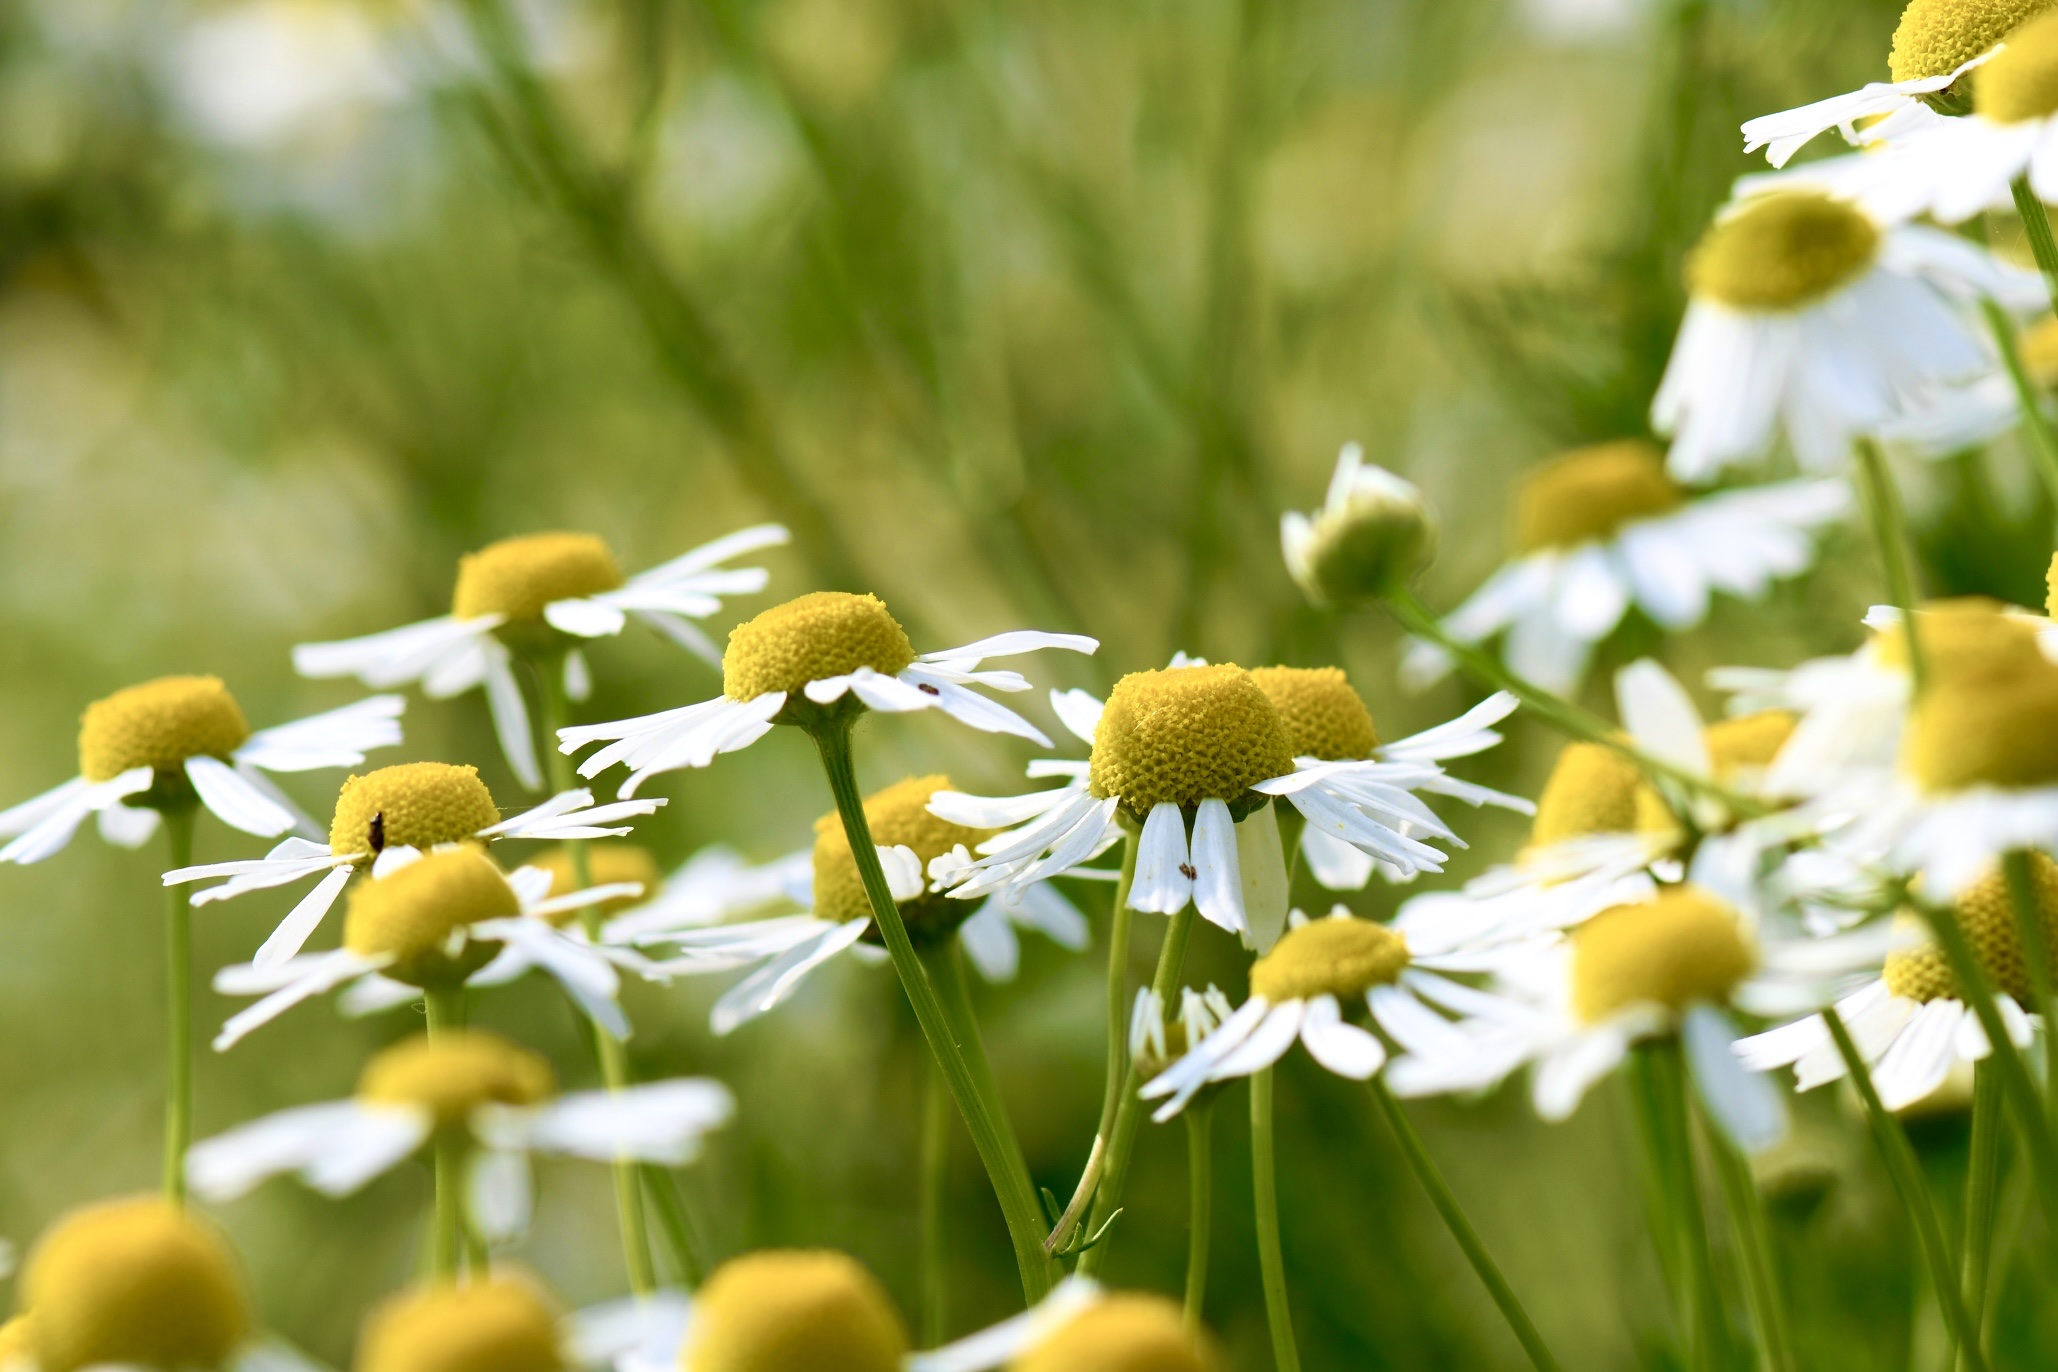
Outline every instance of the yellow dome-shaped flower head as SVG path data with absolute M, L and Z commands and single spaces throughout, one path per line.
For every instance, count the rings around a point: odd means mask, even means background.
M 1639 787 L 1644 783 L 1639 769 L 1623 753 L 1599 743 L 1573 742 L 1564 746 L 1539 798 L 1530 838 L 1531 847 L 1541 848 L 1590 835 L 1631 832 L 1637 828 Z
M 2011 36 L 2011 31 L 2048 8 L 2052 0 L 1909 0 L 1893 37 L 1889 65 L 1892 81 L 1899 82 L 1945 76 Z
M 329 839 L 331 853 L 376 855 L 388 847 L 410 846 L 425 851 L 438 846 L 461 843 L 500 820 L 499 811 L 475 767 L 417 761 L 379 769 L 362 776 L 353 775 L 345 781 L 336 803 Z
M 1882 235 L 1870 217 L 1849 204 L 1815 191 L 1783 191 L 1754 197 L 1712 224 L 1688 258 L 1688 281 L 1693 294 L 1739 310 L 1760 313 L 1779 313 L 1804 309 L 1858 278 L 1877 261 Z
M 610 550 L 601 538 L 585 533 L 551 532 L 506 538 L 460 559 L 452 613 L 461 620 L 499 614 L 510 622 L 541 621 L 546 605 L 559 600 L 576 599 L 619 588 L 624 579 Z
M 441 1285 L 396 1295 L 374 1310 L 364 1322 L 353 1367 L 356 1372 L 561 1372 L 569 1366 L 561 1345 L 555 1309 L 532 1284 L 515 1278 L 498 1275 L 465 1286 Z
M 219 678 L 208 676 L 170 676 L 121 690 L 90 705 L 83 715 L 79 738 L 81 773 L 88 781 L 106 781 L 139 766 L 174 772 L 191 757 L 206 756 L 225 760 L 252 735 L 245 715 Z
M 996 832 L 956 824 L 931 814 L 926 807 L 934 793 L 954 789 L 947 775 L 906 778 L 865 798 L 864 809 L 875 846 L 905 846 L 914 852 L 926 873 L 929 862 L 960 845 L 972 848 Z M 871 915 L 871 907 L 839 815 L 832 811 L 817 820 L 812 866 L 815 914 L 820 918 L 840 922 Z M 911 937 L 918 941 L 941 939 L 954 931 L 975 911 L 975 904 L 925 890 L 898 905 Z M 876 943 L 881 937 L 875 926 L 865 936 Z
M 1240 667 L 1226 664 L 1136 672 L 1118 680 L 1096 727 L 1088 784 L 1095 797 L 1120 796 L 1123 808 L 1140 821 L 1157 804 L 1167 802 L 1186 808 L 1208 799 L 1236 802 L 1256 783 L 1293 772 L 1293 752 L 1284 722 L 1263 689 Z
M 1758 966 L 1756 945 L 1732 908 L 1697 886 L 1666 887 L 1650 900 L 1609 908 L 1582 924 L 1573 934 L 1573 1009 L 1582 1021 L 1594 1024 L 1634 1005 L 1653 1005 L 1678 1013 L 1699 1002 L 1719 1005 Z
M 1405 938 L 1382 925 L 1357 918 L 1327 918 L 1310 921 L 1289 931 L 1253 965 L 1250 976 L 1251 992 L 1273 1004 L 1330 995 L 1346 1001 L 1363 995 L 1375 986 L 1392 984 L 1411 961 Z
M 1220 1364 L 1210 1344 L 1186 1330 L 1178 1305 L 1157 1295 L 1114 1294 L 1086 1308 L 1011 1364 L 1009 1372 L 1218 1372 Z
M 1980 787 L 2019 789 L 2058 785 L 2058 666 L 2038 657 L 2034 660 L 1938 673 L 1915 701 L 1902 743 L 1900 767 L 1927 794 L 1949 793 Z
M 433 851 L 398 871 L 354 887 L 345 919 L 344 947 L 369 958 L 392 958 L 383 974 L 405 983 L 423 987 L 456 985 L 491 959 L 498 946 L 458 938 L 471 924 L 521 914 L 518 897 L 499 868 L 478 847 L 464 846 Z
M 883 1289 L 861 1265 L 839 1252 L 817 1251 L 761 1251 L 723 1263 L 696 1294 L 693 1324 L 683 1353 L 682 1372 L 899 1372 L 909 1346 L 904 1324 Z
M 1666 471 L 1664 452 L 1645 440 L 1625 440 L 1579 448 L 1563 454 L 1525 473 L 1516 509 L 1516 544 L 1524 553 L 1610 539 L 1624 524 L 1671 511 L 1684 502 L 1684 491 Z
M 1370 759 L 1380 743 L 1369 708 L 1338 667 L 1297 668 L 1280 666 L 1251 669 L 1250 675 L 1274 706 L 1285 725 L 1293 755 L 1326 761 Z
M 766 610 L 732 631 L 723 658 L 724 692 L 731 700 L 746 701 L 774 692 L 798 693 L 808 682 L 846 675 L 864 666 L 885 675 L 894 675 L 914 663 L 915 653 L 904 629 L 876 596 L 817 591 Z
M 2033 982 L 2009 887 L 2003 874 L 1996 870 L 1966 889 L 1952 902 L 1956 919 L 1991 986 L 2017 1000 L 2026 1009 L 2034 1006 Z M 1940 947 L 1922 942 L 1890 951 L 1881 973 L 1890 994 L 1921 1002 L 1939 999 L 1963 999 L 1963 992 Z M 2058 976 L 2058 865 L 2041 853 L 2030 854 L 2035 899 L 2054 973 Z
M 554 1075 L 547 1060 L 494 1034 L 475 1030 L 454 1030 L 434 1036 L 418 1035 L 380 1050 L 367 1063 L 360 1076 L 357 1095 L 366 1101 L 414 1106 L 431 1113 L 438 1128 L 466 1128 L 474 1112 L 487 1104 L 522 1106 L 538 1104 L 555 1093 Z

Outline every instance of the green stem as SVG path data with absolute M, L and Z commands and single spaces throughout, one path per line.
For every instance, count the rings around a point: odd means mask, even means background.
M 1820 1012 L 1863 1104 L 1877 1146 L 1912 1223 L 1930 1273 L 1935 1294 L 1958 1352 L 1971 1372 L 1985 1372 L 1987 1365 L 1974 1325 L 1968 1317 L 1961 1296 L 1958 1277 L 1915 1154 L 1898 1120 L 1885 1109 L 1868 1069 L 1838 1011 L 1832 1005 Z
M 2036 1006 L 2046 1026 L 2058 1026 L 2058 991 L 2054 991 L 2050 939 L 2040 910 L 2035 873 L 2029 851 L 2017 849 L 2003 855 L 2002 866 L 2029 972 L 2029 979 Z M 2045 1103 L 2047 1112 L 2058 1108 L 2058 1052 L 2045 1052 Z
M 1715 1278 L 1695 1161 L 1684 1067 L 1676 1038 L 1648 1042 L 1638 1052 L 1644 1061 L 1659 1155 L 1654 1161 L 1669 1192 L 1668 1201 L 1680 1267 L 1681 1318 L 1688 1337 L 1690 1366 L 1702 1372 L 1722 1366 L 1722 1306 Z
M 946 1258 L 944 1248 L 944 1215 L 947 1199 L 950 1105 L 947 1086 L 932 1062 L 923 1061 L 923 1105 L 921 1139 L 920 1220 L 921 1246 L 921 1346 L 932 1348 L 942 1345 L 946 1328 L 945 1301 Z
M 1916 579 L 1909 550 L 1910 546 L 1902 507 L 1881 447 L 1871 438 L 1860 438 L 1856 445 L 1861 494 L 1879 549 L 1890 601 L 1900 610 L 1913 682 L 1919 695 L 1925 681 L 1925 661 L 1920 645 L 1915 610 L 1917 599 Z
M 664 1235 L 679 1283 L 689 1291 L 700 1286 L 704 1275 L 704 1265 L 698 1256 L 698 1246 L 693 1236 L 691 1223 L 674 1174 L 657 1164 L 644 1163 L 639 1168 L 645 1194 L 658 1218 L 660 1231 Z
M 437 1129 L 432 1146 L 434 1174 L 434 1217 L 433 1272 L 439 1281 L 454 1282 L 458 1276 L 463 1227 L 462 1198 L 465 1137 L 456 1129 Z M 424 993 L 429 1038 L 438 1039 L 463 1027 L 465 1017 L 464 988 L 459 984 L 426 988 Z
M 193 1097 L 192 1076 L 192 1016 L 191 885 L 180 884 L 167 887 L 166 961 L 168 1066 L 164 1132 L 163 1191 L 172 1205 L 183 1206 L 186 1198 L 185 1158 L 191 1141 Z M 197 805 L 172 805 L 161 812 L 171 870 L 191 865 Z
M 1964 1302 L 1969 1319 L 1979 1330 L 1983 1347 L 1994 1234 L 2002 1128 L 2000 1087 L 1992 1068 L 1983 1062 L 1975 1065 L 1963 1242 Z
M 2058 506 L 2058 436 L 2042 407 L 2042 398 L 2021 356 L 2014 323 L 2006 311 L 1992 299 L 1984 299 L 1981 306 L 2015 392 L 2029 438 L 2032 459 L 2049 498 Z
M 819 752 L 872 913 L 908 999 L 989 1176 L 1008 1227 L 1026 1297 L 1032 1304 L 1048 1292 L 1055 1280 L 1055 1266 L 1042 1249 L 1044 1231 L 1033 1186 L 1016 1150 L 1011 1152 L 1000 1125 L 1000 1104 L 983 1090 L 953 1034 L 947 1014 L 917 954 L 880 866 L 855 775 L 850 736 L 853 715 L 839 713 L 814 720 L 809 730 Z
M 2024 177 L 2018 177 L 2011 184 L 2012 195 L 2034 259 L 2045 280 L 2054 308 L 2058 310 L 2058 244 L 2045 208 Z
M 1376 1076 L 1368 1082 L 1370 1092 L 1394 1134 L 1406 1161 L 1534 1366 L 1540 1372 L 1555 1372 L 1558 1366 L 1516 1294 L 1505 1279 L 1396 1098 L 1381 1077 Z
M 1291 1321 L 1279 1221 L 1275 1165 L 1273 1091 L 1273 1067 L 1267 1066 L 1250 1077 L 1251 1139 L 1255 1226 L 1266 1312 L 1274 1354 L 1276 1372 L 1299 1372 L 1300 1363 Z
M 1132 1060 L 1124 1074 L 1121 1096 L 1102 1185 L 1097 1193 L 1088 1226 L 1089 1234 L 1100 1234 L 1119 1208 L 1136 1139 L 1145 1112 L 1139 1093 L 1142 1084 L 1137 1066 Z M 1195 917 L 1195 909 L 1190 903 L 1170 918 L 1151 985 L 1161 1004 L 1170 1005 L 1178 983 Z M 1082 1253 L 1075 1268 L 1080 1276 L 1094 1276 L 1106 1259 L 1112 1234 Z
M 1074 1193 L 1045 1243 L 1046 1252 L 1055 1252 L 1064 1246 L 1086 1215 L 1104 1172 L 1109 1146 L 1121 1101 L 1127 1058 L 1127 970 L 1130 952 L 1131 911 L 1128 902 L 1138 854 L 1139 833 L 1125 822 L 1122 863 L 1111 912 L 1106 990 L 1106 1050 L 1103 1103 L 1091 1150 Z
M 1188 1146 L 1189 1214 L 1189 1243 L 1183 1307 L 1184 1321 L 1189 1332 L 1197 1333 L 1201 1329 L 1206 1290 L 1211 1238 L 1213 1175 L 1212 1161 L 1213 1101 L 1209 1101 L 1192 1105 L 1184 1114 Z
M 971 997 L 960 942 L 953 938 L 920 950 L 918 956 L 936 991 L 951 1032 L 982 1095 L 992 1109 L 992 1126 L 997 1133 L 1012 1173 L 1024 1179 L 1025 1186 L 1029 1173 L 1025 1156 L 1011 1121 L 1003 1106 L 1003 1097 L 986 1051 Z
M 1714 1160 L 1746 1282 L 1746 1294 L 1768 1372 L 1799 1372 L 1792 1344 L 1791 1327 L 1762 1198 L 1746 1158 L 1719 1130 L 1709 1129 L 1705 1134 Z

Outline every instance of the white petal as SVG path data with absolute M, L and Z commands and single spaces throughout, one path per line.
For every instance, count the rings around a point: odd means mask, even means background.
M 1204 799 L 1197 808 L 1190 854 L 1195 871 L 1193 900 L 1200 914 L 1219 927 L 1248 938 L 1250 931 L 1243 906 L 1235 824 L 1226 803 L 1216 798 Z
M 573 598 L 551 602 L 544 607 L 544 618 L 553 627 L 567 634 L 582 638 L 608 637 L 618 635 L 627 623 L 627 616 L 624 611 L 597 599 Z
M 735 1100 L 725 1085 L 709 1079 L 677 1079 L 630 1087 L 614 1092 L 574 1092 L 524 1116 L 512 1129 L 530 1148 L 607 1161 L 622 1157 L 672 1166 L 684 1165 L 698 1155 L 704 1135 L 726 1124 L 734 1116 Z M 482 1131 L 492 1139 L 499 1124 L 485 1123 Z M 518 1111 L 495 1117 L 513 1123 Z
M 1301 1041 L 1315 1059 L 1331 1072 L 1353 1080 L 1368 1080 L 1384 1065 L 1387 1053 L 1377 1037 L 1363 1029 L 1343 1022 L 1337 1000 L 1334 996 L 1324 995 L 1310 1000 L 1300 1032 Z
M 1244 823 L 1234 826 L 1241 899 L 1247 930 L 1247 945 L 1260 954 L 1268 953 L 1285 930 L 1288 911 L 1288 882 L 1275 804 L 1273 808 L 1251 814 Z
M 921 655 L 920 661 L 942 663 L 966 670 L 985 659 L 1012 656 L 1034 651 L 1060 649 L 1089 655 L 1098 650 L 1099 642 L 1088 636 L 1029 630 L 1017 630 L 996 635 L 954 648 Z
M 997 896 L 987 900 L 959 928 L 959 938 L 966 955 L 988 983 L 1010 983 L 1018 973 L 1020 958 L 1020 942 L 1000 900 Z
M 1149 810 L 1140 836 L 1136 866 L 1128 902 L 1131 909 L 1168 915 L 1177 913 L 1191 901 L 1196 872 L 1190 861 L 1185 821 L 1178 805 L 1162 801 Z
M 1252 1074 L 1277 1062 L 1292 1045 L 1298 1036 L 1307 1014 L 1308 1002 L 1287 1001 L 1270 1009 L 1262 1021 L 1236 1048 L 1221 1059 L 1210 1074 L 1210 1079 L 1218 1081 Z
M 503 754 L 522 785 L 533 792 L 542 789 L 543 780 L 535 749 L 535 741 L 526 704 L 507 649 L 496 640 L 488 640 L 485 681 L 490 712 Z
M 304 719 L 255 732 L 235 752 L 236 761 L 271 772 L 295 772 L 328 767 L 350 767 L 362 764 L 368 751 L 401 744 L 400 719 L 406 707 L 404 696 L 380 695 Z
M 216 1203 L 237 1199 L 270 1177 L 300 1170 L 324 1149 L 363 1109 L 354 1101 L 338 1101 L 306 1106 L 274 1113 L 193 1145 L 186 1158 L 186 1176 L 197 1194 Z
M 252 962 L 259 967 L 278 966 L 297 954 L 337 900 L 355 872 L 353 867 L 344 865 L 332 868 L 310 892 L 298 902 L 256 952 Z
M 521 1238 L 529 1228 L 533 1205 L 533 1184 L 527 1156 L 519 1150 L 484 1148 L 472 1154 L 466 1179 L 466 1211 L 481 1238 L 494 1247 L 509 1244 Z
M 1105 703 L 1087 691 L 1075 688 L 1067 691 L 1052 690 L 1050 697 L 1053 709 L 1060 721 L 1074 736 L 1091 746 Z
M 1539 1115 L 1549 1121 L 1559 1121 L 1571 1116 L 1591 1085 L 1619 1064 L 1628 1051 L 1628 1036 L 1609 1026 L 1600 1026 L 1581 1033 L 1552 1052 L 1539 1067 L 1533 1086 L 1533 1103 Z
M 297 818 L 255 787 L 232 767 L 215 758 L 203 755 L 187 758 L 183 768 L 204 805 L 219 818 L 234 828 L 262 837 L 274 837 L 294 828 Z
M 130 849 L 140 848 L 154 838 L 160 826 L 160 815 L 154 810 L 118 804 L 104 807 L 96 814 L 96 826 L 103 839 L 119 847 Z
M 1725 1015 L 1710 1006 L 1698 1005 L 1687 1010 L 1680 1031 L 1688 1067 L 1711 1119 L 1747 1154 L 1758 1154 L 1779 1141 L 1787 1130 L 1787 1113 L 1783 1096 L 1768 1078 L 1746 1069 L 1733 1048 L 1739 1036 Z
M 1654 660 L 1642 659 L 1621 669 L 1616 680 L 1618 707 L 1624 724 L 1644 751 L 1694 776 L 1704 777 L 1712 774 L 1699 713 L 1682 686 Z

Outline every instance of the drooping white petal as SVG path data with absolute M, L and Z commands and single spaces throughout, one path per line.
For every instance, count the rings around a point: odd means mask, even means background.
M 905 1364 L 906 1372 L 986 1372 L 1013 1363 L 1102 1298 L 1100 1288 L 1091 1278 L 1074 1275 L 1065 1278 L 1032 1308 L 966 1338 L 932 1351 L 910 1354 Z
M 184 770 L 203 804 L 214 814 L 232 827 L 262 837 L 274 837 L 295 828 L 296 817 L 254 786 L 234 768 L 213 757 L 201 755 L 186 759 Z
M 827 928 L 805 943 L 799 944 L 741 982 L 718 1000 L 711 1013 L 711 1029 L 718 1035 L 726 1035 L 749 1020 L 769 1011 L 790 996 L 810 971 L 853 945 L 871 925 L 870 917 L 861 917 Z
M 1018 973 L 1020 958 L 1020 942 L 999 896 L 988 898 L 959 928 L 958 936 L 966 955 L 983 979 L 990 983 L 1004 983 L 1012 981 Z
M 351 640 L 296 645 L 292 652 L 294 668 L 301 676 L 317 679 L 353 676 L 375 689 L 385 689 L 420 680 L 440 659 L 485 637 L 504 620 L 504 616 L 492 615 L 462 621 L 450 615 Z
M 340 896 L 354 873 L 353 866 L 334 866 L 309 893 L 298 902 L 255 953 L 253 963 L 260 967 L 273 967 L 283 963 L 298 953 Z
M 1339 1004 L 1335 996 L 1321 995 L 1308 1002 L 1307 1012 L 1300 1028 L 1301 1041 L 1315 1059 L 1331 1072 L 1353 1080 L 1369 1080 L 1386 1062 L 1386 1050 L 1377 1037 L 1363 1029 L 1343 1022 Z
M 531 791 L 541 790 L 543 781 L 529 715 L 520 685 L 515 676 L 509 651 L 496 640 L 485 640 L 487 659 L 485 681 L 491 718 L 504 756 L 520 782 Z
M 490 1246 L 502 1246 L 518 1240 L 528 1232 L 533 1208 L 533 1181 L 527 1155 L 518 1149 L 486 1148 L 475 1151 L 470 1158 L 465 1180 L 466 1211 L 479 1236 Z
M 1242 824 L 1234 825 L 1241 902 L 1246 926 L 1245 945 L 1261 955 L 1270 951 L 1285 930 L 1289 903 L 1288 878 L 1276 815 L 1268 811 L 1252 813 Z
M 1103 701 L 1082 689 L 1074 688 L 1066 691 L 1052 690 L 1050 696 L 1053 711 L 1068 731 L 1085 743 L 1092 745 L 1099 720 L 1105 707 Z
M 1132 910 L 1171 915 L 1185 908 L 1192 897 L 1193 885 L 1197 872 L 1190 861 L 1185 821 L 1179 805 L 1161 801 L 1148 812 L 1139 840 L 1136 867 L 1127 903 Z
M 1686 1012 L 1681 1025 L 1682 1044 L 1693 1081 L 1713 1121 L 1739 1148 L 1752 1155 L 1763 1151 L 1779 1141 L 1787 1130 L 1787 1113 L 1783 1096 L 1767 1077 L 1748 1070 L 1734 1051 L 1739 1033 L 1722 1012 L 1708 1005 L 1695 1005 Z
M 301 1002 L 324 993 L 357 976 L 376 970 L 384 964 L 344 949 L 292 959 L 264 973 L 279 978 L 278 987 L 255 1004 L 229 1018 L 212 1042 L 216 1052 L 227 1051 L 244 1037 Z M 236 989 L 240 978 L 230 975 L 238 970 L 231 968 L 217 974 L 214 987 L 225 994 L 249 994 Z
M 115 846 L 130 849 L 140 848 L 154 838 L 160 826 L 160 816 L 155 810 L 118 804 L 101 808 L 96 815 L 96 827 L 102 838 Z
M 346 1136 L 364 1108 L 353 1099 L 299 1107 L 272 1114 L 191 1146 L 185 1162 L 186 1176 L 195 1193 L 216 1204 L 237 1199 L 270 1177 L 300 1171 Z M 427 1136 L 424 1128 L 417 1138 Z
M 1713 774 L 1699 713 L 1680 683 L 1652 659 L 1642 659 L 1625 667 L 1616 675 L 1616 694 L 1622 721 L 1643 751 L 1694 776 L 1706 777 Z
M 1545 1057 L 1536 1074 L 1532 1092 L 1534 1106 L 1540 1116 L 1549 1121 L 1560 1121 L 1572 1115 L 1592 1084 L 1617 1066 L 1627 1054 L 1629 1043 L 1627 1035 L 1611 1025 L 1600 1025 L 1575 1035 Z
M 552 627 L 581 639 L 617 636 L 626 625 L 627 615 L 623 610 L 598 599 L 574 598 L 551 602 L 544 607 L 543 616 Z
M 1230 932 L 1248 938 L 1251 932 L 1244 908 L 1236 828 L 1226 802 L 1209 797 L 1198 805 L 1190 850 L 1191 864 L 1194 869 L 1193 901 L 1202 917 Z
M 125 797 L 148 789 L 153 784 L 153 769 L 139 766 L 106 782 L 66 785 L 8 813 L 13 816 L 31 812 L 34 821 L 0 851 L 0 861 L 26 865 L 44 860 L 65 848 L 86 816 L 120 804 Z

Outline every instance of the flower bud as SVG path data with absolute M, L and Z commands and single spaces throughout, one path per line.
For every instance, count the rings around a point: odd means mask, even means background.
M 1289 572 L 1312 600 L 1319 604 L 1343 605 L 1403 588 L 1434 558 L 1436 525 L 1417 487 L 1386 470 L 1365 464 L 1360 446 L 1348 443 L 1342 451 L 1323 506 L 1311 516 L 1293 512 L 1282 516 L 1282 548 Z

